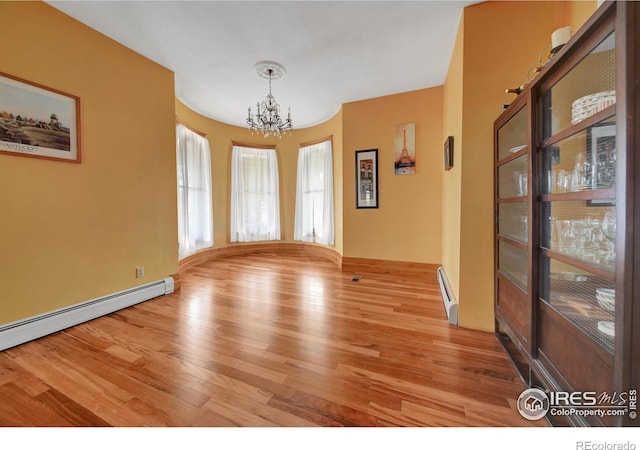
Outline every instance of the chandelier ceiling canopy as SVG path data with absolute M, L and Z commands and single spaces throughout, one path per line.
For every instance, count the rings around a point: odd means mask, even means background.
M 265 99 L 261 102 L 257 102 L 256 107 L 257 110 L 255 116 L 251 111 L 251 107 L 248 108 L 247 124 L 251 130 L 262 133 L 264 137 L 275 136 L 282 137 L 282 133 L 293 129 L 290 107 L 288 111 L 287 119 L 283 120 L 280 116 L 280 106 L 277 102 L 272 94 L 271 85 L 272 80 L 282 78 L 286 72 L 283 66 L 273 61 L 261 61 L 255 65 L 256 72 L 261 77 L 269 80 L 269 92 Z

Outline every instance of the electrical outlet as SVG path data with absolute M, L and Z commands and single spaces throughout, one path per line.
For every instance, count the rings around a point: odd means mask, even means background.
M 136 270 L 136 278 L 140 278 L 144 277 L 144 267 L 137 267 Z

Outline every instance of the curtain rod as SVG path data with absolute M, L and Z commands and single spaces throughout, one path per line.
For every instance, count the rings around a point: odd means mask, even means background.
M 276 149 L 276 145 L 266 144 L 241 143 L 241 142 L 232 141 L 232 145 L 234 146 L 251 148 L 266 149 Z
M 206 133 L 204 133 L 193 128 L 181 120 L 176 116 L 175 119 L 177 124 L 179 124 L 187 128 L 191 131 L 201 136 L 206 138 Z
M 308 142 L 299 144 L 299 147 L 305 147 L 317 144 L 328 141 L 332 141 L 333 136 L 332 135 L 328 135 L 330 136 L 324 138 L 318 139 Z

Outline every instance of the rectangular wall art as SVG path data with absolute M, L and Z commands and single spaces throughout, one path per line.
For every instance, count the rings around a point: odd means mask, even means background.
M 395 151 L 394 156 L 394 170 L 396 175 L 415 174 L 416 169 L 415 128 L 415 123 L 407 123 L 396 126 L 394 138 L 394 147 Z
M 454 144 L 453 136 L 448 136 L 444 143 L 444 170 L 450 170 L 453 168 L 454 160 Z
M 356 208 L 378 208 L 378 166 L 377 149 L 363 150 L 355 152 L 356 157 L 355 161 L 356 173 Z
M 0 73 L 0 153 L 80 163 L 79 128 L 79 98 L 71 95 L 2 73 Z

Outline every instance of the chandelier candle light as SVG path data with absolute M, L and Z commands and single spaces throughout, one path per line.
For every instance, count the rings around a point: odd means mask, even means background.
M 284 67 L 276 62 L 268 61 L 263 61 L 256 64 L 255 68 L 258 75 L 269 80 L 269 92 L 264 101 L 257 103 L 257 111 L 254 117 L 249 106 L 247 122 L 250 130 L 262 132 L 265 138 L 271 136 L 275 136 L 282 137 L 282 132 L 292 130 L 293 128 L 291 117 L 291 112 L 289 107 L 287 119 L 283 120 L 280 116 L 280 107 L 271 92 L 271 83 L 272 79 L 279 79 L 283 77 L 285 73 Z

